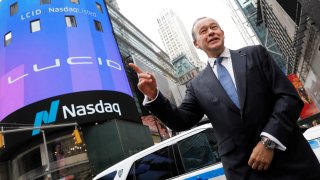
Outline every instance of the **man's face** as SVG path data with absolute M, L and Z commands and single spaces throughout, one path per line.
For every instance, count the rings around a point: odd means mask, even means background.
M 210 18 L 205 18 L 200 20 L 195 24 L 195 25 L 193 30 L 195 34 L 196 40 L 194 40 L 194 45 L 198 48 L 203 50 L 208 56 L 209 57 L 215 57 L 221 54 L 224 48 L 224 33 L 217 22 L 214 20 Z

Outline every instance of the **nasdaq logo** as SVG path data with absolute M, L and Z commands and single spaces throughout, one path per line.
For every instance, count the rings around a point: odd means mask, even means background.
M 42 124 L 48 124 L 56 121 L 57 111 L 58 113 L 59 100 L 54 100 L 56 101 L 52 101 L 51 104 L 49 112 L 44 110 L 44 111 L 37 112 L 36 115 L 34 124 L 34 128 L 38 128 L 41 127 Z M 32 136 L 36 135 L 40 133 L 40 129 L 33 129 L 32 134 Z

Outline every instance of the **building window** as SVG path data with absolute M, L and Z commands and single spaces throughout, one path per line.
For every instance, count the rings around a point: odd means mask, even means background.
M 17 2 L 13 4 L 10 6 L 10 16 L 12 16 L 18 12 L 18 3 Z
M 41 6 L 43 4 L 51 4 L 51 0 L 41 0 L 40 2 Z
M 65 16 L 66 23 L 67 27 L 77 27 L 76 20 L 74 16 Z
M 12 39 L 12 33 L 11 32 L 7 32 L 9 33 L 5 34 L 4 39 L 4 45 L 7 46 L 11 43 Z
M 100 22 L 95 20 L 94 21 L 95 27 L 97 31 L 103 32 L 102 26 Z
M 76 4 L 80 4 L 79 0 L 70 0 L 71 3 Z
M 102 8 L 102 6 L 98 3 L 96 3 L 96 6 L 99 12 L 103 13 Z
M 31 21 L 30 24 L 30 30 L 32 33 L 35 32 L 40 31 L 40 21 L 38 18 L 37 20 Z

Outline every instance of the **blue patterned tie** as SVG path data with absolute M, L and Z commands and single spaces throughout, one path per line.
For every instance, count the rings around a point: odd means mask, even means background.
M 221 63 L 223 59 L 223 57 L 220 57 L 216 59 L 217 70 L 218 78 L 221 84 L 225 90 L 226 92 L 237 107 L 240 109 L 239 101 L 236 89 L 231 77 L 228 71 L 227 70 Z

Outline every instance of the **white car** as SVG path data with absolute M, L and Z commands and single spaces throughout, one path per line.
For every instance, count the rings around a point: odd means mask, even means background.
M 116 164 L 105 170 L 92 179 L 95 180 L 150 180 L 171 179 L 180 180 L 184 179 L 193 180 L 199 179 L 222 180 L 226 180 L 217 147 L 217 141 L 214 135 L 211 124 L 206 124 L 187 131 L 148 148 Z
M 187 131 L 148 148 L 108 168 L 92 179 L 95 180 L 157 180 L 161 179 L 180 180 L 195 180 L 199 179 L 222 180 L 226 180 L 226 179 L 220 158 L 218 153 L 217 144 L 211 124 L 206 124 Z M 318 126 L 307 130 L 304 135 L 319 159 L 320 157 L 320 126 Z
M 303 133 L 304 136 L 308 141 L 310 145 L 317 157 L 319 161 L 320 164 L 320 125 L 316 126 L 315 126 L 308 129 Z

